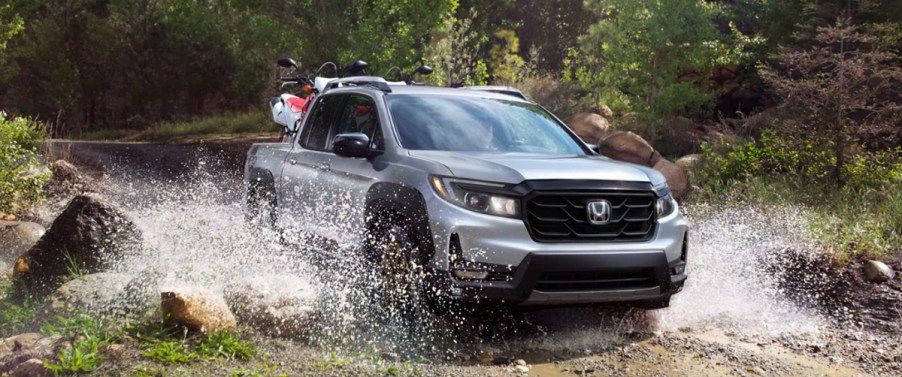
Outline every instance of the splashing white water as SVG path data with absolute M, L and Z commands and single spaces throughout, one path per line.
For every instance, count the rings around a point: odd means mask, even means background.
M 624 317 L 595 309 L 552 309 L 523 316 L 439 317 L 423 312 L 419 319 L 404 318 L 382 308 L 375 296 L 373 275 L 367 270 L 344 262 L 340 257 L 317 255 L 303 235 L 304 215 L 296 216 L 295 228 L 281 233 L 248 224 L 244 217 L 239 178 L 222 173 L 208 162 L 189 175 L 170 180 L 120 174 L 109 177 L 108 196 L 134 219 L 145 236 L 145 253 L 121 261 L 116 270 L 159 278 L 147 284 L 170 285 L 189 284 L 220 292 L 230 283 L 250 277 L 283 274 L 307 278 L 321 294 L 316 304 L 320 314 L 309 335 L 311 341 L 335 349 L 350 351 L 375 348 L 399 353 L 449 357 L 456 354 L 473 352 L 473 345 L 562 349 L 585 349 L 605 346 L 611 335 L 637 328 L 641 331 L 655 330 L 655 326 L 668 330 L 685 327 L 712 328 L 756 334 L 815 333 L 825 322 L 817 313 L 783 298 L 774 277 L 767 272 L 770 254 L 789 249 L 812 250 L 814 246 L 803 236 L 804 221 L 792 210 L 697 206 L 690 209 L 689 279 L 684 291 L 673 298 L 671 307 L 648 316 L 632 314 Z M 317 260 L 347 265 L 343 268 L 323 268 Z M 354 258 L 353 248 L 339 248 L 346 258 Z
M 780 290 L 772 269 L 782 253 L 799 250 L 816 250 L 816 245 L 805 236 L 806 222 L 800 211 L 793 208 L 754 208 L 746 206 L 707 206 L 701 205 L 689 209 L 687 216 L 690 223 L 690 247 L 688 271 L 689 277 L 683 292 L 675 296 L 669 308 L 658 313 L 660 326 L 666 329 L 675 329 L 683 327 L 718 328 L 726 330 L 765 335 L 774 335 L 782 333 L 816 333 L 823 327 L 824 321 L 815 311 L 801 306 L 787 299 Z

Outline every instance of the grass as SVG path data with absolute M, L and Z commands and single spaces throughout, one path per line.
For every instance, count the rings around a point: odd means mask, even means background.
M 0 279 L 0 292 L 3 292 L 4 296 L 0 298 L 0 338 L 4 338 L 20 334 L 33 326 L 35 316 L 40 306 L 41 305 L 29 296 L 24 297 L 20 302 L 14 301 L 11 296 L 13 285 L 12 280 L 4 280 Z
M 800 205 L 809 210 L 809 233 L 836 256 L 838 262 L 845 264 L 857 259 L 888 259 L 894 256 L 902 256 L 902 183 L 898 180 L 886 182 L 883 186 L 864 189 L 859 188 L 816 185 L 804 182 L 797 178 L 782 176 L 750 177 L 713 188 L 709 187 L 694 193 L 693 201 L 713 203 L 726 201 L 777 206 L 787 204 Z
M 195 119 L 186 121 L 166 122 L 158 123 L 143 131 L 133 131 L 112 129 L 108 130 L 96 130 L 74 135 L 73 139 L 92 140 L 131 140 L 157 142 L 168 142 L 183 137 L 190 136 L 216 134 L 233 134 L 263 132 L 278 132 L 279 128 L 272 122 L 269 113 L 261 111 L 250 111 L 243 113 L 233 113 Z
M 186 337 L 176 340 L 151 340 L 145 342 L 146 351 L 141 354 L 157 362 L 176 364 L 184 364 L 198 359 L 221 360 L 240 360 L 245 361 L 251 359 L 258 353 L 251 342 L 244 341 L 235 333 L 221 331 L 210 334 L 195 341 Z

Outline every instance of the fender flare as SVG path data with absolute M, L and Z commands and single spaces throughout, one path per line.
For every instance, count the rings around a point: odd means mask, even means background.
M 416 240 L 423 265 L 432 260 L 435 253 L 433 238 L 431 230 L 424 196 L 416 188 L 395 183 L 379 182 L 370 187 L 366 196 L 365 209 L 366 229 L 367 235 L 378 230 L 378 225 L 376 221 L 386 215 L 403 217 L 412 228 L 411 230 Z
M 246 194 L 245 192 L 246 199 L 249 199 L 252 191 L 260 187 L 269 187 L 272 191 L 273 196 L 272 200 L 277 203 L 277 196 L 275 188 L 275 181 L 272 172 L 267 169 L 256 167 L 249 167 L 248 170 L 246 184 Z

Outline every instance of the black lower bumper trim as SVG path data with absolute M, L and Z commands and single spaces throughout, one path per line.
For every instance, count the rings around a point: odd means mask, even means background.
M 681 261 L 669 263 L 664 251 L 588 254 L 534 253 L 527 255 L 515 271 L 511 280 L 496 282 L 454 280 L 449 273 L 444 271 L 434 271 L 431 292 L 447 298 L 466 301 L 498 301 L 513 305 L 554 304 L 631 301 L 664 297 L 680 291 L 686 278 L 686 274 L 671 275 L 672 268 Z M 549 279 L 565 279 L 557 281 L 549 281 Z M 554 289 L 541 287 L 559 287 Z

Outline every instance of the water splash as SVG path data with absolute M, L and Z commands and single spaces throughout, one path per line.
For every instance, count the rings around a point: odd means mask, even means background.
M 305 232 L 313 223 L 299 213 L 282 233 L 263 227 L 248 225 L 244 217 L 240 178 L 217 165 L 215 157 L 201 159 L 193 171 L 173 177 L 143 175 L 133 166 L 109 169 L 107 196 L 134 218 L 145 237 L 145 253 L 121 261 L 116 270 L 138 276 L 151 276 L 147 284 L 164 285 L 189 284 L 220 292 L 228 285 L 246 278 L 281 274 L 308 278 L 320 294 L 316 304 L 319 315 L 306 340 L 326 348 L 346 352 L 379 350 L 407 357 L 453 358 L 478 353 L 485 349 L 566 351 L 600 349 L 620 341 L 622 333 L 680 329 L 684 327 L 710 328 L 764 335 L 814 333 L 824 326 L 824 320 L 817 312 L 786 299 L 769 273 L 775 253 L 790 249 L 815 250 L 803 233 L 803 217 L 795 209 L 695 206 L 687 211 L 691 226 L 690 278 L 684 291 L 674 298 L 670 308 L 649 314 L 641 312 L 591 308 L 552 309 L 520 315 L 503 310 L 464 316 L 436 316 L 424 310 L 411 317 L 383 308 L 377 297 L 374 275 L 355 262 L 354 245 L 345 241 L 326 251 Z M 347 210 L 339 205 L 331 207 L 331 211 Z
M 774 269 L 792 267 L 778 265 L 785 253 L 818 250 L 817 245 L 804 234 L 807 227 L 804 214 L 797 208 L 753 207 L 742 205 L 698 205 L 687 209 L 686 215 L 690 224 L 690 248 L 688 269 L 689 277 L 683 292 L 675 296 L 670 307 L 657 313 L 661 328 L 673 330 L 684 327 L 714 328 L 751 334 L 774 335 L 785 333 L 817 333 L 825 324 L 824 320 L 815 310 L 803 306 L 786 298 Z

